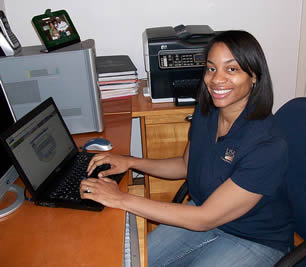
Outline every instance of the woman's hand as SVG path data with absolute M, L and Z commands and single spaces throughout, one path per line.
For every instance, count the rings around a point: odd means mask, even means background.
M 100 203 L 108 207 L 116 208 L 120 208 L 125 193 L 121 192 L 117 183 L 109 178 L 101 178 L 97 179 L 93 178 L 89 178 L 82 181 L 80 187 L 80 192 L 81 198 L 90 199 Z
M 108 176 L 114 174 L 122 173 L 128 170 L 130 166 L 129 165 L 129 161 L 130 157 L 126 156 L 123 156 L 109 153 L 99 153 L 94 156 L 91 160 L 88 166 L 87 172 L 89 177 L 91 174 L 97 166 L 99 166 L 103 164 L 110 164 L 111 168 L 102 172 L 101 171 L 98 175 L 100 178 Z

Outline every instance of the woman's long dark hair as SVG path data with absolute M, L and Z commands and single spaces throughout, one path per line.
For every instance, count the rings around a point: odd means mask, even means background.
M 248 114 L 247 119 L 253 120 L 265 118 L 272 113 L 273 99 L 273 94 L 272 83 L 268 67 L 265 56 L 261 47 L 257 40 L 248 32 L 236 30 L 232 30 L 223 32 L 215 36 L 209 43 L 206 48 L 204 56 L 207 63 L 208 54 L 212 47 L 216 43 L 224 43 L 229 49 L 243 71 L 245 71 L 251 78 L 255 73 L 256 77 L 256 85 L 251 89 L 250 100 L 253 107 L 251 112 Z M 205 83 L 204 82 L 204 77 L 207 69 L 205 63 L 203 78 L 198 96 L 198 101 L 201 110 L 204 115 L 208 114 L 210 108 L 214 105 Z

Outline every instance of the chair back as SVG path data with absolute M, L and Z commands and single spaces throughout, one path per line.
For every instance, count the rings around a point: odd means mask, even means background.
M 275 116 L 287 139 L 289 155 L 289 168 L 286 177 L 286 182 L 288 193 L 289 202 L 295 224 L 295 231 L 306 241 L 306 97 L 300 97 L 291 100 L 285 104 L 276 112 Z

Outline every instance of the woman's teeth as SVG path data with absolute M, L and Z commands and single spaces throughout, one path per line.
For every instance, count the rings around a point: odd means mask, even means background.
M 225 94 L 231 91 L 233 89 L 229 89 L 227 90 L 213 90 L 214 93 L 219 94 Z

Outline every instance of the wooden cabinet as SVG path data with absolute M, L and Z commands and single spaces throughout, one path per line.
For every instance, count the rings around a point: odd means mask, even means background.
M 173 109 L 172 114 L 147 116 L 145 118 L 145 133 L 146 157 L 156 159 L 169 158 L 183 155 L 187 142 L 190 123 L 185 121 L 184 118 L 189 115 L 187 113 L 175 114 L 175 109 Z M 149 197 L 152 199 L 170 202 L 181 185 L 184 181 L 182 180 L 166 180 L 149 176 Z
M 188 133 L 190 125 L 190 122 L 186 121 L 186 118 L 193 113 L 194 106 L 177 107 L 172 103 L 152 104 L 150 98 L 144 98 L 141 92 L 138 96 L 133 97 L 132 106 L 132 117 L 139 117 L 141 121 L 141 127 L 143 154 L 144 158 L 160 159 L 174 157 L 183 155 L 188 139 Z M 151 199 L 163 201 L 171 202 L 174 196 L 184 181 L 185 180 L 166 180 L 150 176 L 145 178 L 145 196 Z M 149 231 L 155 228 L 153 224 L 149 224 Z

